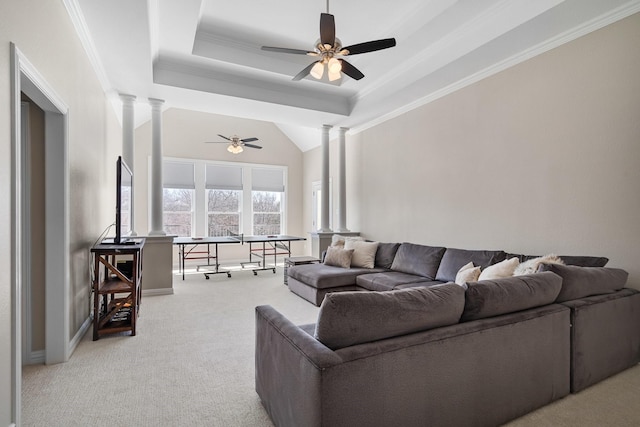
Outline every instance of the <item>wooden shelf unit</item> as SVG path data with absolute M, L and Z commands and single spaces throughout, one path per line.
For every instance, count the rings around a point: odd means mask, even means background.
M 123 244 L 101 243 L 94 246 L 91 250 L 94 257 L 93 300 L 93 341 L 97 340 L 103 335 L 130 331 L 132 336 L 136 336 L 136 322 L 141 301 L 142 262 L 142 251 L 144 244 L 144 239 L 134 239 L 131 243 Z

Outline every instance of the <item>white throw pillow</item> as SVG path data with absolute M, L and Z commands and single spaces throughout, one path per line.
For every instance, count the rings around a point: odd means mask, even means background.
M 345 236 L 337 234 L 333 234 L 335 235 L 332 235 L 332 239 L 331 246 L 344 246 L 346 240 L 363 241 L 365 239 L 359 236 Z
M 350 268 L 352 258 L 354 250 L 346 250 L 336 247 L 328 246 L 327 251 L 324 262 L 325 265 L 340 267 L 345 268 Z
M 352 249 L 354 250 L 351 262 L 351 266 L 353 267 L 374 268 L 375 264 L 375 257 L 379 242 L 370 242 L 347 239 L 346 238 L 344 248 L 346 250 Z
M 518 257 L 514 257 L 510 259 L 508 259 L 490 266 L 484 269 L 479 276 L 478 280 L 491 280 L 500 278 L 511 277 L 513 274 L 519 263 Z
M 534 258 L 519 264 L 512 275 L 516 276 L 536 273 L 540 264 L 558 264 L 565 265 L 564 261 L 558 256 L 554 254 L 551 254 L 540 257 Z
M 473 261 L 469 263 L 460 268 L 456 275 L 455 279 L 455 283 L 463 287 L 467 282 L 472 282 L 477 281 L 480 275 L 481 271 L 481 267 L 474 267 Z

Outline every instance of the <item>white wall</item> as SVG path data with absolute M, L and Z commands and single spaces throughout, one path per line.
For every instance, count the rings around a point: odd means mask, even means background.
M 69 333 L 72 338 L 89 314 L 90 283 L 88 275 L 89 247 L 107 224 L 112 222 L 115 186 L 115 159 L 120 148 L 121 133 L 119 125 L 106 100 L 105 96 L 89 63 L 62 1 L 13 0 L 0 2 L 0 100 L 0 160 L 0 194 L 4 203 L 0 207 L 0 278 L 0 347 L 0 426 L 7 426 L 15 418 L 10 414 L 13 395 L 11 384 L 12 354 L 16 351 L 11 345 L 12 316 L 11 251 L 11 213 L 13 208 L 9 202 L 12 189 L 11 147 L 10 78 L 10 41 L 15 44 L 69 108 L 68 123 L 70 196 L 69 201 L 71 230 L 70 234 Z
M 360 171 L 355 179 L 356 191 L 348 192 L 349 206 L 358 206 L 359 212 L 348 211 L 348 228 L 380 241 L 402 241 L 474 249 L 503 249 L 507 251 L 532 254 L 598 255 L 610 257 L 610 266 L 623 268 L 630 272 L 630 285 L 640 289 L 640 269 L 636 254 L 640 247 L 640 167 L 640 48 L 640 13 L 539 56 L 441 99 L 348 138 L 348 167 Z M 318 149 L 305 154 L 305 188 L 321 174 L 316 162 Z M 310 207 L 310 199 L 305 198 L 305 221 Z M 332 162 L 332 176 L 336 177 L 337 163 Z
M 302 153 L 273 123 L 179 109 L 170 108 L 163 112 L 162 120 L 163 130 L 163 157 L 242 162 L 242 163 L 280 165 L 288 167 L 287 198 L 287 234 L 307 237 L 302 226 Z M 151 123 L 147 122 L 135 130 L 135 159 L 134 170 L 136 230 L 139 235 L 149 232 L 148 192 L 149 164 L 148 159 L 151 153 Z M 235 155 L 228 152 L 226 144 L 206 144 L 205 141 L 218 141 L 222 140 L 217 134 L 228 136 L 236 134 L 242 138 L 253 137 L 260 138 L 255 144 L 264 147 L 260 149 L 246 148 L 242 153 Z M 246 247 L 226 247 L 221 252 L 227 260 L 246 259 L 248 252 Z M 303 254 L 309 244 L 305 241 L 292 243 L 292 251 Z

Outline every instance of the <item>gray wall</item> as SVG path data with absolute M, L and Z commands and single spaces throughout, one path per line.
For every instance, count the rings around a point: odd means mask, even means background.
M 12 333 L 12 287 L 10 271 L 12 266 L 11 243 L 11 217 L 12 207 L 9 202 L 12 189 L 11 115 L 10 42 L 15 44 L 69 108 L 68 121 L 68 145 L 69 177 L 70 243 L 69 324 L 69 336 L 73 337 L 89 314 L 89 247 L 101 232 L 113 219 L 113 195 L 115 191 L 115 159 L 120 150 L 121 129 L 88 60 L 63 3 L 59 1 L 20 0 L 0 2 L 0 98 L 0 150 L 0 194 L 4 202 L 0 207 L 0 278 L 0 343 L 0 407 L 0 426 L 8 426 L 12 420 L 11 403 L 14 398 L 10 380 L 13 367 L 12 359 L 15 349 L 10 345 Z
M 623 268 L 630 272 L 630 285 L 640 289 L 640 269 L 636 254 L 640 247 L 640 78 L 640 13 L 630 17 L 518 65 L 436 101 L 347 138 L 347 162 L 352 174 L 348 195 L 348 228 L 380 241 L 404 241 L 452 247 L 504 250 L 531 254 L 549 253 L 608 256 L 611 266 Z M 309 218 L 311 201 L 307 194 L 310 181 L 320 179 L 319 152 L 318 148 L 305 154 L 305 218 Z M 332 163 L 332 177 L 336 177 L 337 161 Z

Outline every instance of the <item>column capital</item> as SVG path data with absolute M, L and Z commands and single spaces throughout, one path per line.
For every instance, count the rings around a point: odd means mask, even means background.
M 165 101 L 161 99 L 153 98 L 148 98 L 149 104 L 153 107 L 159 107 L 163 105 Z
M 332 125 L 324 124 L 323 123 L 322 128 L 328 130 L 334 127 Z
M 340 132 L 344 133 L 348 131 L 349 130 L 351 129 L 347 127 L 341 127 L 339 128 Z
M 131 104 L 135 101 L 136 101 L 137 97 L 133 95 L 120 93 L 118 95 L 119 97 L 124 103 Z

